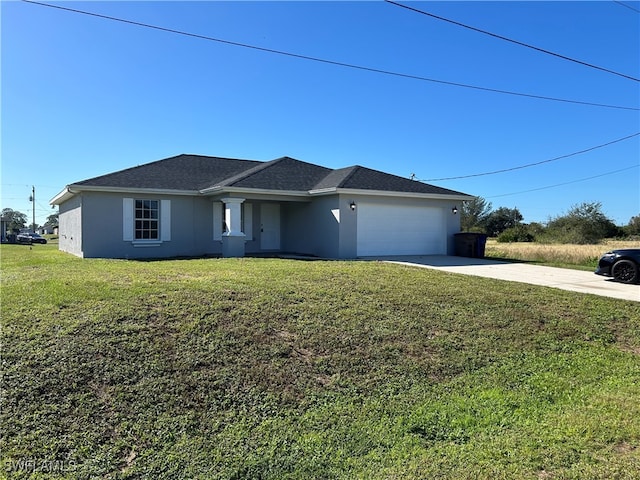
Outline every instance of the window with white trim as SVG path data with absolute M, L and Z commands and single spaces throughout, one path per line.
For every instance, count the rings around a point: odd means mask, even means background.
M 135 222 L 134 235 L 135 240 L 159 240 L 159 200 L 144 200 L 136 199 L 134 215 Z
M 171 241 L 171 200 L 167 199 L 158 200 L 144 199 L 123 198 L 123 241 L 133 241 L 134 245 L 142 246 L 159 245 L 163 242 Z

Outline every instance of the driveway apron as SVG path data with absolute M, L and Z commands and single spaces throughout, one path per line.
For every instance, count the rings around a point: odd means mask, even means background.
M 499 261 L 486 259 L 433 255 L 435 256 L 390 256 L 371 258 L 369 259 L 418 267 L 435 269 L 449 272 L 538 285 L 578 292 L 640 302 L 640 285 L 631 285 L 619 283 L 605 277 L 598 276 L 591 272 L 560 268 Z

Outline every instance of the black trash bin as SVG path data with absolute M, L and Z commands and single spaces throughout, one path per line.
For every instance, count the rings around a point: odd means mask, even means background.
M 468 232 L 454 234 L 455 244 L 455 255 L 460 256 L 475 258 L 484 258 L 487 234 Z
M 476 249 L 477 257 L 475 258 L 483 258 L 485 257 L 485 253 L 486 241 L 488 237 L 488 235 L 484 234 L 477 234 L 476 237 Z

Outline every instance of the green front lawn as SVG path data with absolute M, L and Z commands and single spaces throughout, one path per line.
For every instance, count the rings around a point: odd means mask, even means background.
M 153 261 L 83 260 L 58 252 L 55 245 L 29 247 L 2 244 L 2 345 L 1 466 L 5 478 L 297 479 L 516 478 L 547 479 L 640 478 L 640 304 L 546 288 L 374 262 L 223 259 Z

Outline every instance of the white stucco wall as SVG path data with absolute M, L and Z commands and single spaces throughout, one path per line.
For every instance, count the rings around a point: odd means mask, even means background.
M 59 206 L 59 228 L 58 232 L 59 238 L 59 250 L 81 257 L 83 256 L 82 243 L 82 196 L 78 195 Z

